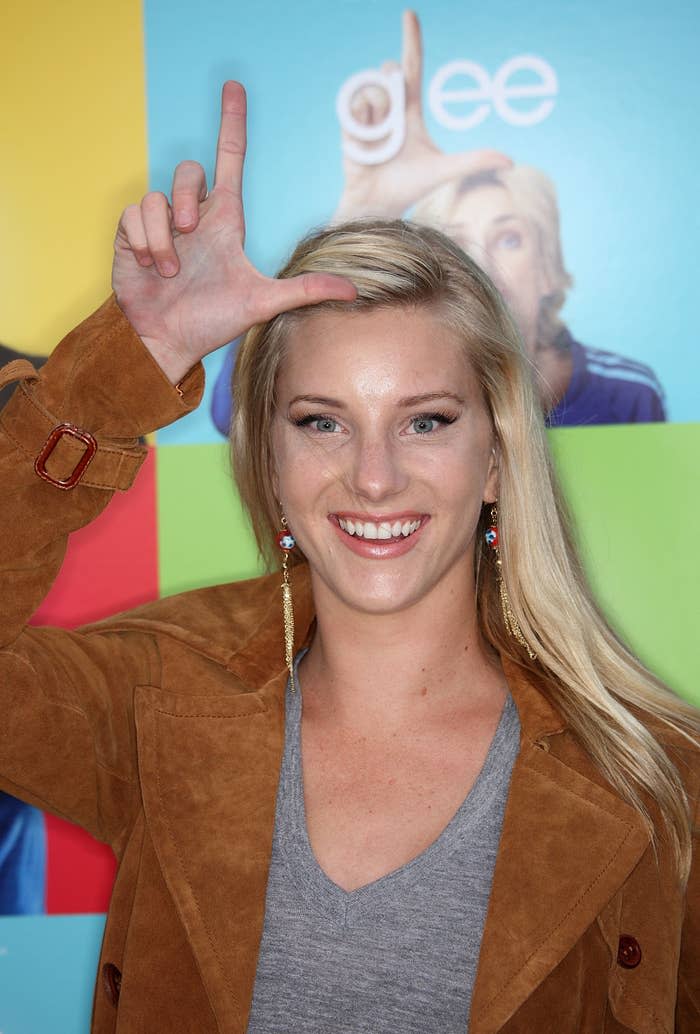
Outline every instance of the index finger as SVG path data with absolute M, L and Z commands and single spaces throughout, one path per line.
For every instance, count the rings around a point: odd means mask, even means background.
M 421 30 L 417 15 L 414 11 L 406 9 L 403 13 L 402 24 L 403 31 L 402 52 L 402 66 L 405 84 L 407 106 L 415 105 L 420 111 L 421 105 L 422 69 L 423 62 Z
M 246 149 L 246 94 L 242 85 L 234 81 L 226 81 L 222 91 L 221 118 L 217 147 L 214 187 L 229 190 L 239 199 L 242 195 L 242 182 L 243 166 Z

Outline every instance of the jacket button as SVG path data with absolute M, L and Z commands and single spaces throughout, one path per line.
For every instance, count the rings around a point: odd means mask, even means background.
M 107 998 L 113 1006 L 117 1006 L 120 994 L 122 975 L 117 966 L 111 963 L 105 963 L 102 968 L 102 977 L 103 987 Z
M 619 939 L 618 953 L 617 960 L 618 964 L 625 968 L 630 969 L 637 967 L 640 963 L 642 958 L 642 952 L 638 941 L 633 936 L 627 935 L 622 935 Z

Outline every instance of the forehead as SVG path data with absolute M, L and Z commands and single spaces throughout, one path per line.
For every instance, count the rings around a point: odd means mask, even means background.
M 477 379 L 467 355 L 466 346 L 438 310 L 426 307 L 394 307 L 355 312 L 318 311 L 295 322 L 287 337 L 284 356 L 278 375 L 279 392 L 329 394 L 329 385 L 336 394 L 342 390 L 367 396 L 416 394 L 444 390 L 467 392 L 478 391 Z
M 496 183 L 487 183 L 475 186 L 456 197 L 449 214 L 451 220 L 475 229 L 511 219 L 525 218 L 526 214 L 509 188 L 504 185 Z

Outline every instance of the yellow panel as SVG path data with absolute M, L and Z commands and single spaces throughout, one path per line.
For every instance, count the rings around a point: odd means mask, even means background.
M 81 0 L 5 0 L 0 5 L 0 135 L 3 156 L 0 165 L 0 341 L 19 350 L 46 354 L 66 331 L 93 309 L 109 291 L 112 241 L 119 214 L 127 204 L 140 199 L 147 187 L 147 162 L 143 30 L 141 0 L 113 0 L 109 3 Z

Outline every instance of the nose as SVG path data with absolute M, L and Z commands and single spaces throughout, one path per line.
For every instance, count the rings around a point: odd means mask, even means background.
M 409 475 L 401 454 L 401 446 L 389 437 L 377 435 L 372 437 L 364 436 L 358 439 L 353 457 L 351 480 L 352 487 L 357 495 L 371 502 L 378 502 L 399 494 L 406 489 L 409 482 Z

